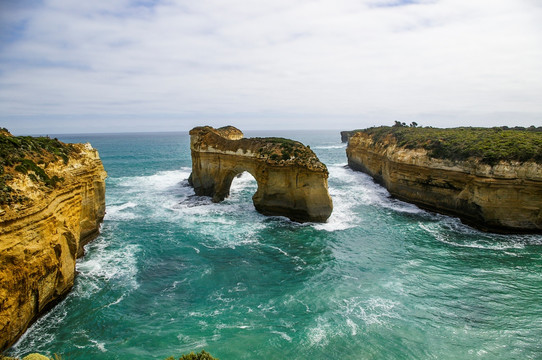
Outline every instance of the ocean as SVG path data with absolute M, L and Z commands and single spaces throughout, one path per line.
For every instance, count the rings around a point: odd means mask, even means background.
M 248 359 L 542 359 L 542 235 L 502 235 L 483 233 L 461 223 L 458 219 L 429 212 L 390 197 L 388 192 L 366 175 L 349 169 L 338 131 L 269 131 L 247 132 L 245 136 L 275 136 L 291 138 L 307 144 L 329 168 L 329 189 L 335 208 L 327 224 L 295 223 L 281 217 L 266 217 L 256 212 L 251 199 L 258 185 L 247 172 L 233 182 L 230 197 L 218 205 L 203 197 L 196 197 L 186 181 L 192 169 L 188 133 L 57 135 L 64 142 L 90 142 L 99 152 L 108 175 L 106 200 L 107 210 L 100 236 L 86 247 L 86 256 L 78 261 L 76 284 L 67 298 L 35 323 L 7 354 L 20 357 L 32 352 L 62 355 L 62 359 L 162 359 L 204 349 L 221 360 Z

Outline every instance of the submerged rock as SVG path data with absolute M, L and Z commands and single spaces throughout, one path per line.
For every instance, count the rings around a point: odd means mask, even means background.
M 214 202 L 219 202 L 229 195 L 230 186 L 234 177 L 247 170 L 257 181 L 258 189 L 253 198 L 256 210 L 267 215 L 281 215 L 300 222 L 312 221 L 317 222 L 325 222 L 332 213 L 332 201 L 329 195 L 327 182 L 328 172 L 326 167 L 309 148 L 298 142 L 281 138 L 242 138 L 242 132 L 234 127 L 216 129 L 207 126 L 194 128 L 190 132 L 191 139 L 192 173 L 189 180 L 197 195 L 212 197 Z

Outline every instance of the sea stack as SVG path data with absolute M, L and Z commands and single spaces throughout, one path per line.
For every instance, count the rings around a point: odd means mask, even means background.
M 381 127 L 358 131 L 349 138 L 346 151 L 349 165 L 352 169 L 362 171 L 370 175 L 396 198 L 413 203 L 426 209 L 459 217 L 464 222 L 486 231 L 506 233 L 542 232 L 542 162 L 541 156 L 542 132 L 521 130 L 470 128 L 447 129 L 396 127 Z
M 230 186 L 235 176 L 245 171 L 249 172 L 257 181 L 258 189 L 252 198 L 257 211 L 263 214 L 285 216 L 296 222 L 325 222 L 332 213 L 332 201 L 328 191 L 328 172 L 326 166 L 321 162 L 310 148 L 296 141 L 280 138 L 244 138 L 241 131 L 231 126 L 217 129 L 207 126 L 194 128 L 190 132 L 191 141 L 192 173 L 189 180 L 197 195 L 212 197 L 214 202 L 219 202 L 229 195 Z
M 55 139 L 11 136 L 4 128 L 0 133 L 0 158 L 1 162 L 0 185 L 0 352 L 12 345 L 41 313 L 68 293 L 74 284 L 76 258 L 83 254 L 83 246 L 98 235 L 100 225 L 105 213 L 105 182 L 106 174 L 97 151 L 89 144 L 65 144 Z

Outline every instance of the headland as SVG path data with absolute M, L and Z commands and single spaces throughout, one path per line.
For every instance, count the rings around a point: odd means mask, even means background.
M 349 134 L 347 151 L 348 164 L 352 169 L 362 171 L 370 175 L 396 198 L 413 203 L 426 209 L 459 217 L 463 221 L 482 230 L 507 233 L 526 232 L 542 232 L 542 134 L 537 128 L 523 129 L 495 128 L 465 128 L 445 129 L 396 126 L 370 128 Z
M 105 213 L 105 182 L 106 174 L 97 151 L 89 144 L 66 144 L 48 137 L 12 136 L 5 128 L 0 133 L 0 352 L 12 345 L 39 315 L 65 296 L 74 284 L 76 258 L 83 255 L 83 246 L 99 234 L 99 227 Z

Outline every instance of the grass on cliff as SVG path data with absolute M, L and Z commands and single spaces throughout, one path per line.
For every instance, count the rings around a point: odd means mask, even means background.
M 240 150 L 244 152 L 249 151 L 259 155 L 259 158 L 263 159 L 267 162 L 276 164 L 281 166 L 286 164 L 293 165 L 295 164 L 312 168 L 321 169 L 327 171 L 325 165 L 321 163 L 316 155 L 310 148 L 297 141 L 279 137 L 263 137 L 243 138 L 236 140 L 231 140 L 217 133 L 211 127 L 198 127 L 191 130 L 190 134 L 193 135 L 199 134 L 199 138 L 197 142 L 193 144 L 196 148 L 210 144 L 216 149 L 236 152 Z
M 496 164 L 500 161 L 518 161 L 522 162 L 531 161 L 542 163 L 542 128 L 509 128 L 505 127 L 485 128 L 462 127 L 445 129 L 426 127 L 418 127 L 396 126 L 390 127 L 385 126 L 366 129 L 361 131 L 373 136 L 375 143 L 390 135 L 396 138 L 398 146 L 410 149 L 423 148 L 428 151 L 428 155 L 434 158 L 462 161 L 471 158 L 478 158 L 481 162 L 491 165 Z
M 6 129 L 2 128 L 0 130 L 0 205 L 25 202 L 28 199 L 23 195 L 18 194 L 8 185 L 16 172 L 26 174 L 35 182 L 51 188 L 55 187 L 57 183 L 64 181 L 57 176 L 49 177 L 45 170 L 50 162 L 54 162 L 60 159 L 67 164 L 70 155 L 74 152 L 73 146 L 61 142 L 57 139 L 52 139 L 48 137 L 12 136 Z
M 315 155 L 310 148 L 310 146 L 305 146 L 300 142 L 289 139 L 277 137 L 267 137 L 265 138 L 251 138 L 250 140 L 260 141 L 264 144 L 270 144 L 275 145 L 271 148 L 267 148 L 263 146 L 258 149 L 260 154 L 269 156 L 272 161 L 289 160 L 293 158 L 297 158 L 301 160 L 307 160 Z

